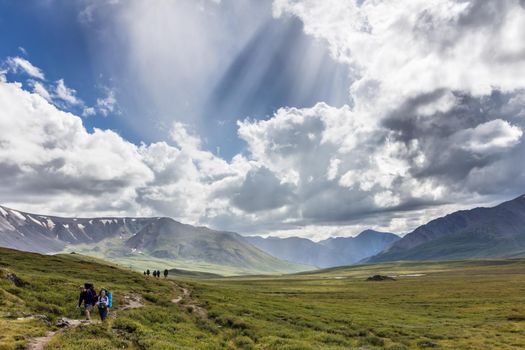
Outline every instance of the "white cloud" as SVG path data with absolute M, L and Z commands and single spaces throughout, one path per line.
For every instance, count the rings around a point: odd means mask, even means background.
M 0 172 L 6 184 L 0 192 L 14 206 L 55 213 L 117 213 L 172 216 L 182 221 L 244 232 L 274 232 L 280 236 L 292 233 L 320 239 L 328 234 L 351 235 L 364 228 L 404 231 L 451 210 L 494 201 L 496 197 L 522 191 L 525 185 L 525 172 L 521 164 L 525 150 L 522 139 L 524 102 L 522 96 L 525 83 L 520 77 L 524 69 L 523 7 L 511 0 L 458 2 L 446 0 L 360 1 L 277 1 L 274 6 L 277 15 L 292 14 L 303 20 L 306 32 L 328 42 L 335 58 L 351 66 L 357 77 L 349 92 L 349 105 L 337 109 L 322 102 L 310 108 L 282 108 L 266 120 L 245 120 L 238 122 L 238 135 L 247 145 L 247 151 L 228 162 L 203 149 L 205 142 L 180 122 L 172 123 L 169 141 L 135 146 L 108 130 L 86 131 L 79 117 L 61 111 L 46 101 L 44 89 L 33 85 L 34 93 L 25 92 L 19 84 L 0 82 Z M 214 61 L 194 78 L 194 68 L 207 64 L 208 44 L 223 48 L 204 32 L 195 33 L 207 39 L 190 46 L 188 52 L 164 45 L 157 47 L 158 40 L 152 40 L 150 24 L 161 15 L 162 27 L 186 39 L 169 15 L 174 5 L 164 4 L 155 10 L 135 2 L 126 13 L 145 12 L 138 22 L 129 23 L 133 58 L 155 99 L 162 99 L 164 106 L 173 104 L 172 81 L 201 85 L 221 61 Z M 105 115 L 118 109 L 113 89 L 93 107 L 83 107 L 86 115 L 98 110 Z M 181 3 L 180 19 L 192 29 L 208 18 Z M 75 92 L 61 81 L 62 91 L 55 94 L 70 104 L 80 104 Z M 182 69 L 166 73 L 165 67 L 178 64 Z
M 85 107 L 82 112 L 82 116 L 85 117 L 87 117 L 92 116 L 96 114 L 96 111 L 94 107 Z
M 36 78 L 41 80 L 45 80 L 45 76 L 41 69 L 35 66 L 25 59 L 17 56 L 18 57 L 10 57 L 7 59 L 7 63 L 11 71 L 16 72 L 22 71 L 31 77 Z
M 50 102 L 52 102 L 52 97 L 51 95 L 44 85 L 40 82 L 36 81 L 32 81 L 33 88 L 33 92 L 39 95 L 45 99 Z
M 501 152 L 513 147 L 519 142 L 523 134 L 522 130 L 519 127 L 512 125 L 506 121 L 500 119 L 496 119 L 479 125 L 474 128 L 465 129 L 458 132 L 452 136 L 452 140 L 461 148 L 477 153 L 484 154 L 489 154 Z
M 77 105 L 82 104 L 82 101 L 78 98 L 76 96 L 76 90 L 67 87 L 65 84 L 63 79 L 59 79 L 56 83 L 55 93 L 55 97 L 62 100 L 71 105 Z
M 88 133 L 79 118 L 69 113 L 61 111 L 38 94 L 25 91 L 17 83 L 0 83 L 0 105 L 2 109 L 0 116 L 0 169 L 4 186 L 1 191 L 3 200 L 14 204 L 24 203 L 23 207 L 40 211 L 72 214 L 76 212 L 95 213 L 109 212 L 122 213 L 137 207 L 134 203 L 135 188 L 146 183 L 152 176 L 151 170 L 141 162 L 137 147 L 124 140 L 114 132 L 95 129 L 94 133 Z
M 352 87 L 356 108 L 370 108 L 370 96 L 379 110 L 387 109 L 389 105 L 401 103 L 405 98 L 441 88 L 466 91 L 475 95 L 487 95 L 495 88 L 505 91 L 512 91 L 524 85 L 521 75 L 525 68 L 525 41 L 522 34 L 525 30 L 525 9 L 519 0 L 478 0 L 472 1 L 430 0 L 375 1 L 335 0 L 320 1 L 310 0 L 275 0 L 274 5 L 274 15 L 281 16 L 285 13 L 297 16 L 303 21 L 307 33 L 327 41 L 335 58 L 352 66 L 359 73 L 359 78 Z M 363 97 L 361 90 L 372 83 L 377 85 L 374 95 Z
M 406 143 L 393 137 L 397 133 L 380 124 L 367 121 L 347 107 L 339 109 L 322 104 L 303 109 L 290 108 L 279 110 L 272 118 L 262 121 L 245 120 L 239 123 L 239 134 L 249 147 L 247 156 L 237 155 L 229 163 L 202 148 L 202 141 L 181 123 L 174 123 L 171 132 L 173 145 L 162 142 L 137 147 L 110 131 L 96 130 L 89 134 L 78 117 L 61 111 L 37 94 L 24 91 L 18 83 L 0 83 L 0 104 L 5 112 L 0 117 L 0 130 L 10 130 L 1 134 L 0 171 L 5 185 L 1 193 L 7 204 L 27 210 L 65 214 L 167 215 L 188 223 L 210 225 L 217 228 L 254 233 L 273 232 L 277 235 L 299 234 L 317 239 L 326 238 L 328 234 L 350 235 L 368 227 L 385 230 L 404 230 L 450 208 L 444 207 L 423 211 L 420 204 L 451 197 L 450 186 L 434 178 L 418 178 L 412 174 L 413 165 L 410 160 L 424 151 L 417 142 Z M 518 136 L 514 126 L 496 122 L 465 129 L 462 139 L 511 147 Z M 404 214 L 390 210 L 403 205 L 415 208 Z M 465 192 L 457 191 L 452 198 L 466 198 Z M 469 193 L 471 202 L 480 197 Z M 485 132 L 497 128 L 495 134 Z
M 96 102 L 96 107 L 97 111 L 101 113 L 103 116 L 107 116 L 108 114 L 113 113 L 118 111 L 118 104 L 117 99 L 116 99 L 114 90 L 110 89 L 106 89 L 106 96 L 102 98 L 98 98 Z

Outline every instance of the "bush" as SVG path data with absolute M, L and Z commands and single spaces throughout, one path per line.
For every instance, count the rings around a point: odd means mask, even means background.
M 149 293 L 145 293 L 143 296 L 145 300 L 149 301 L 153 303 L 157 303 L 158 301 L 158 297 L 153 294 Z
M 234 345 L 238 348 L 240 349 L 247 350 L 254 349 L 255 347 L 253 340 L 246 336 L 237 336 L 233 341 Z
M 433 342 L 429 341 L 420 341 L 417 343 L 418 347 L 423 348 L 433 348 L 437 347 L 437 344 Z
M 364 340 L 364 342 L 374 346 L 384 346 L 384 341 L 383 339 L 376 336 L 367 336 Z
M 128 333 L 134 333 L 142 330 L 142 328 L 141 324 L 132 320 L 128 318 L 121 317 L 119 318 L 118 318 L 114 321 L 113 328 L 118 329 L 124 331 Z

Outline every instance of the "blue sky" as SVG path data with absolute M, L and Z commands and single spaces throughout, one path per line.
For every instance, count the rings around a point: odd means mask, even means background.
M 232 3 L 219 5 L 212 2 L 188 2 L 183 6 L 173 6 L 172 11 L 184 11 L 198 20 L 202 20 L 200 13 L 209 12 L 216 16 L 222 16 L 231 28 L 224 28 L 225 22 L 216 26 L 225 32 L 216 35 L 225 36 L 236 30 L 252 33 L 241 41 L 218 38 L 226 43 L 224 52 L 209 52 L 210 58 L 202 61 L 201 65 L 213 65 L 217 68 L 192 87 L 184 78 L 175 73 L 162 83 L 163 93 L 158 96 L 145 84 L 140 83 L 141 78 L 129 58 L 128 36 L 118 24 L 122 4 L 102 1 L 90 3 L 86 1 L 2 1 L 0 7 L 1 57 L 21 56 L 43 70 L 49 81 L 64 79 L 68 87 L 74 89 L 87 106 L 91 106 L 110 89 L 115 92 L 119 108 L 106 116 L 98 114 L 84 118 L 84 123 L 89 130 L 94 127 L 113 130 L 135 144 L 169 139 L 165 126 L 180 120 L 204 139 L 204 147 L 227 159 L 242 151 L 245 145 L 237 136 L 237 120 L 269 118 L 277 109 L 288 106 L 309 107 L 322 100 L 338 107 L 348 102 L 349 72 L 346 66 L 332 60 L 325 44 L 304 34 L 301 20 L 292 17 L 276 19 L 271 16 L 271 1 L 252 7 L 251 13 L 259 18 L 253 22 L 243 22 L 234 18 L 225 18 L 241 7 Z M 178 35 L 163 37 L 161 45 L 176 47 L 177 51 L 186 51 L 191 44 L 183 28 L 174 28 Z M 71 111 L 81 114 L 81 106 L 68 106 Z M 161 20 L 157 23 L 159 31 L 169 25 Z M 173 71 L 188 68 L 173 66 L 166 69 Z M 196 65 L 191 68 L 198 71 L 206 68 Z M 306 59 L 307 63 L 297 64 Z
M 0 57 L 20 56 L 30 61 L 36 66 L 43 70 L 48 80 L 53 81 L 64 79 L 68 87 L 75 89 L 79 97 L 89 105 L 96 104 L 96 99 L 104 95 L 104 88 L 115 88 L 114 78 L 110 71 L 96 59 L 97 52 L 96 43 L 91 39 L 96 38 L 79 20 L 79 13 L 82 8 L 80 2 L 70 1 L 55 3 L 51 1 L 0 1 L 0 8 Z M 142 137 L 126 126 L 121 115 L 113 114 L 107 117 L 98 114 L 84 119 L 85 124 L 90 130 L 94 127 L 114 129 L 135 142 L 140 142 Z M 82 112 L 81 108 L 67 108 L 79 114 Z
M 522 0 L 328 0 L 324 1 L 302 0 L 58 0 L 26 1 L 0 0 L 0 193 L 0 203 L 23 211 L 73 216 L 121 215 L 168 216 L 184 222 L 247 234 L 294 235 L 316 239 L 354 235 L 367 228 L 404 234 L 427 221 L 455 210 L 493 204 L 522 195 L 525 183 L 523 130 L 525 126 L 525 6 Z

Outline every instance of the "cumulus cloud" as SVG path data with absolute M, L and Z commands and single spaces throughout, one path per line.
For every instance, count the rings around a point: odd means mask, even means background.
M 112 131 L 95 129 L 94 133 L 88 133 L 79 118 L 69 113 L 63 112 L 36 93 L 30 93 L 22 89 L 18 83 L 0 83 L 0 103 L 2 110 L 0 117 L 0 144 L 0 168 L 3 184 L 1 192 L 5 201 L 13 203 L 24 202 L 25 206 L 35 208 L 45 212 L 52 211 L 73 213 L 78 212 L 97 212 L 125 210 L 133 206 L 134 187 L 144 183 L 153 176 L 149 168 L 140 161 L 137 147 L 124 140 Z
M 474 128 L 462 130 L 453 135 L 454 141 L 458 143 L 460 147 L 478 154 L 489 154 L 501 152 L 516 145 L 520 140 L 523 133 L 519 127 L 511 125 L 506 121 L 500 119 L 497 119 L 478 125 Z
M 362 1 L 329 0 L 320 2 L 313 0 L 275 0 L 274 12 L 277 17 L 286 14 L 297 16 L 303 21 L 307 33 L 327 41 L 335 58 L 352 65 L 361 77 L 352 87 L 353 93 L 352 98 L 368 107 L 367 100 L 360 101 L 364 93 L 373 86 L 376 103 L 380 102 L 381 109 L 391 103 L 398 103 L 406 97 L 434 91 L 441 88 L 465 91 L 478 96 L 488 94 L 495 88 L 508 92 L 524 86 L 520 75 L 525 67 L 525 43 L 521 33 L 525 32 L 525 9 L 519 0 L 482 0 L 466 1 L 444 0 Z
M 244 119 L 238 122 L 238 136 L 246 145 L 246 151 L 227 161 L 205 150 L 205 142 L 180 121 L 171 125 L 168 141 L 135 146 L 110 131 L 86 132 L 79 117 L 61 111 L 46 100 L 44 91 L 33 84 L 33 94 L 14 83 L 0 82 L 0 105 L 6 107 L 0 118 L 0 136 L 0 170 L 7 185 L 1 190 L 10 203 L 59 212 L 140 213 L 146 215 L 168 215 L 183 221 L 243 232 L 270 232 L 281 235 L 298 234 L 312 238 L 353 234 L 368 227 L 403 232 L 447 212 L 481 204 L 491 204 L 518 194 L 525 188 L 525 172 L 521 165 L 525 152 L 522 140 L 525 118 L 524 82 L 520 77 L 525 67 L 525 10 L 518 0 L 478 1 L 424 0 L 388 1 L 307 1 L 275 0 L 274 9 L 276 16 L 292 15 L 300 18 L 307 33 L 327 42 L 334 57 L 349 66 L 356 77 L 349 89 L 348 104 L 339 108 L 321 102 L 309 108 L 282 107 L 265 120 Z M 114 95 L 109 94 L 95 107 L 111 112 Z M 146 31 L 135 33 L 144 43 Z M 170 61 L 172 51 L 163 58 Z M 30 140 L 20 135 L 35 135 Z

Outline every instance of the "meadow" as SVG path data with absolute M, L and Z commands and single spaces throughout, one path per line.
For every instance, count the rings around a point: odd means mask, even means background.
M 113 290 L 117 309 L 109 322 L 89 324 L 57 333 L 48 345 L 48 349 L 345 349 L 522 349 L 525 342 L 525 259 L 440 262 L 407 262 L 337 268 L 295 275 L 238 277 L 201 279 L 177 276 L 173 279 L 158 280 L 93 259 L 78 255 L 43 256 L 0 249 L 0 270 L 14 272 L 25 284 L 18 287 L 5 278 L 0 279 L 0 349 L 21 349 L 34 337 L 55 329 L 55 320 L 61 317 L 79 318 L 79 311 L 76 307 L 77 286 L 86 280 Z M 141 308 L 121 310 L 125 294 L 141 295 L 145 303 Z M 366 281 L 367 277 L 377 273 L 396 277 L 395 281 Z M 184 288 L 188 292 L 177 305 L 172 298 L 180 298 Z M 37 314 L 46 318 L 16 319 Z

